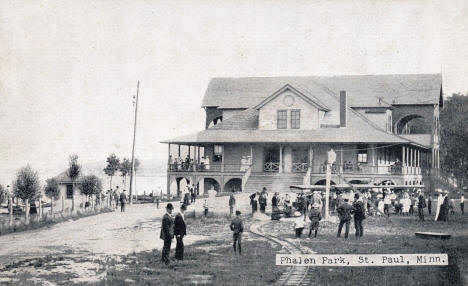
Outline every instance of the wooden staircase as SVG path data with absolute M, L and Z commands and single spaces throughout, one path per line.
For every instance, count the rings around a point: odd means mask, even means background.
M 304 173 L 252 173 L 251 174 L 245 185 L 245 187 L 243 191 L 248 193 L 259 192 L 266 186 L 268 192 L 286 192 L 290 190 L 290 185 L 302 185 L 303 183 Z

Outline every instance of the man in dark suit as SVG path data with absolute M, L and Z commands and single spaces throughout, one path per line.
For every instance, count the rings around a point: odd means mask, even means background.
M 351 219 L 352 207 L 349 203 L 349 200 L 346 198 L 344 201 L 337 209 L 338 216 L 340 221 L 338 229 L 337 237 L 340 237 L 343 226 L 344 224 L 345 226 L 345 239 L 347 239 L 348 238 L 350 222 Z
M 170 263 L 169 256 L 171 245 L 172 240 L 174 236 L 174 222 L 173 218 L 171 214 L 173 209 L 173 205 L 169 202 L 166 207 L 166 212 L 163 217 L 162 220 L 162 224 L 161 228 L 160 237 L 164 242 L 164 244 L 162 250 L 162 262 L 164 262 L 167 266 Z
M 356 231 L 356 238 L 362 237 L 364 232 L 363 221 L 365 218 L 365 212 L 363 203 L 361 199 L 360 198 L 359 194 L 355 194 L 354 198 L 353 209 L 354 219 L 354 223 Z
M 125 188 L 122 193 L 120 195 L 121 211 L 121 212 L 125 212 L 125 206 L 127 202 L 127 197 Z
M 183 242 L 183 238 L 186 234 L 186 225 L 184 219 L 184 212 L 186 209 L 186 205 L 182 204 L 180 208 L 180 212 L 175 216 L 174 223 L 174 234 L 176 237 L 176 243 L 175 258 L 178 260 L 183 260 L 184 246 Z

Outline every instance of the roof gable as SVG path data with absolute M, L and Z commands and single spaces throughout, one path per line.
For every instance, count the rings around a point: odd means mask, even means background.
M 400 74 L 398 75 L 363 75 L 343 76 L 271 77 L 229 78 L 213 78 L 210 82 L 203 98 L 202 106 L 216 106 L 220 108 L 248 108 L 253 107 L 287 84 L 296 87 L 301 87 L 301 91 L 305 91 L 308 96 L 312 94 L 321 100 L 324 93 L 328 91 L 338 94 L 340 90 L 346 90 L 348 98 L 348 107 L 376 107 L 385 104 L 439 104 L 441 98 L 442 74 Z
M 330 109 L 323 104 L 316 98 L 311 95 L 306 95 L 306 92 L 294 87 L 289 84 L 287 84 L 263 100 L 253 108 L 257 110 L 259 110 L 260 109 L 276 98 L 280 95 L 288 91 L 301 98 L 308 103 L 320 110 L 325 111 L 330 111 Z

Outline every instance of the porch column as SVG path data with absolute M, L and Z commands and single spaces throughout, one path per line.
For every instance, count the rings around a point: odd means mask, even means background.
M 251 167 L 253 164 L 253 147 L 251 143 L 250 145 L 250 161 L 249 163 Z
M 169 166 L 171 162 L 170 161 L 170 149 L 171 145 L 169 142 L 168 147 L 168 164 Z
M 340 150 L 340 174 L 344 173 L 343 172 L 343 148 L 341 145 Z
M 283 160 L 282 149 L 282 145 L 280 145 L 279 150 L 279 173 L 283 173 L 283 166 L 282 168 Z
M 200 164 L 200 146 L 198 146 L 197 149 L 197 155 L 198 153 L 197 158 L 198 164 Z
M 308 155 L 309 161 L 309 167 L 313 168 L 313 149 L 312 145 L 309 145 L 309 153 L 308 151 L 309 157 Z
M 180 144 L 178 144 L 178 157 L 179 159 L 181 155 Z
M 169 197 L 170 191 L 170 177 L 171 176 L 167 175 L 167 187 L 166 185 L 167 189 L 166 192 Z M 162 194 L 162 189 L 161 191 L 161 196 Z M 161 199 L 162 201 L 162 196 Z
M 190 160 L 191 156 L 190 158 L 191 152 L 191 145 L 188 145 L 188 157 Z
M 221 168 L 221 172 L 224 172 L 224 169 L 225 165 L 224 167 L 225 157 L 225 150 L 224 152 L 225 147 L 224 145 L 220 145 L 222 146 L 222 157 Z M 222 190 L 222 185 L 221 188 Z

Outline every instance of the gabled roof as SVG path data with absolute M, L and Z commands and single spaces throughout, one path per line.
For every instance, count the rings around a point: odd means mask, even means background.
M 347 91 L 348 107 L 376 107 L 384 105 L 401 104 L 439 104 L 440 100 L 442 81 L 441 74 L 401 74 L 399 75 L 367 75 L 339 76 L 275 77 L 227 78 L 215 78 L 210 81 L 202 103 L 202 107 L 237 108 L 248 108 L 253 107 L 287 84 L 298 87 L 309 95 L 322 99 L 321 95 L 327 90 L 337 95 L 342 90 Z
M 299 90 L 299 88 L 291 86 L 290 84 L 287 84 L 266 98 L 261 102 L 253 108 L 258 110 L 267 104 L 280 95 L 287 91 L 290 91 L 304 100 L 308 103 L 316 107 L 317 109 L 325 111 L 329 111 L 331 110 L 327 107 L 311 94 L 306 95 L 307 93 L 308 92 Z
M 365 143 L 404 144 L 410 144 L 425 148 L 429 147 L 417 142 L 392 134 L 386 132 L 372 122 L 363 115 L 349 107 L 347 109 L 347 128 L 321 128 L 314 130 L 262 130 L 258 129 L 258 110 L 252 108 L 242 111 L 218 124 L 208 129 L 193 134 L 164 141 L 162 143 L 188 144 L 221 143 Z M 335 107 L 329 113 L 338 112 L 336 107 L 339 106 L 339 100 L 333 94 L 326 92 L 322 98 L 325 101 Z M 336 116 L 331 116 L 329 122 L 335 122 Z

